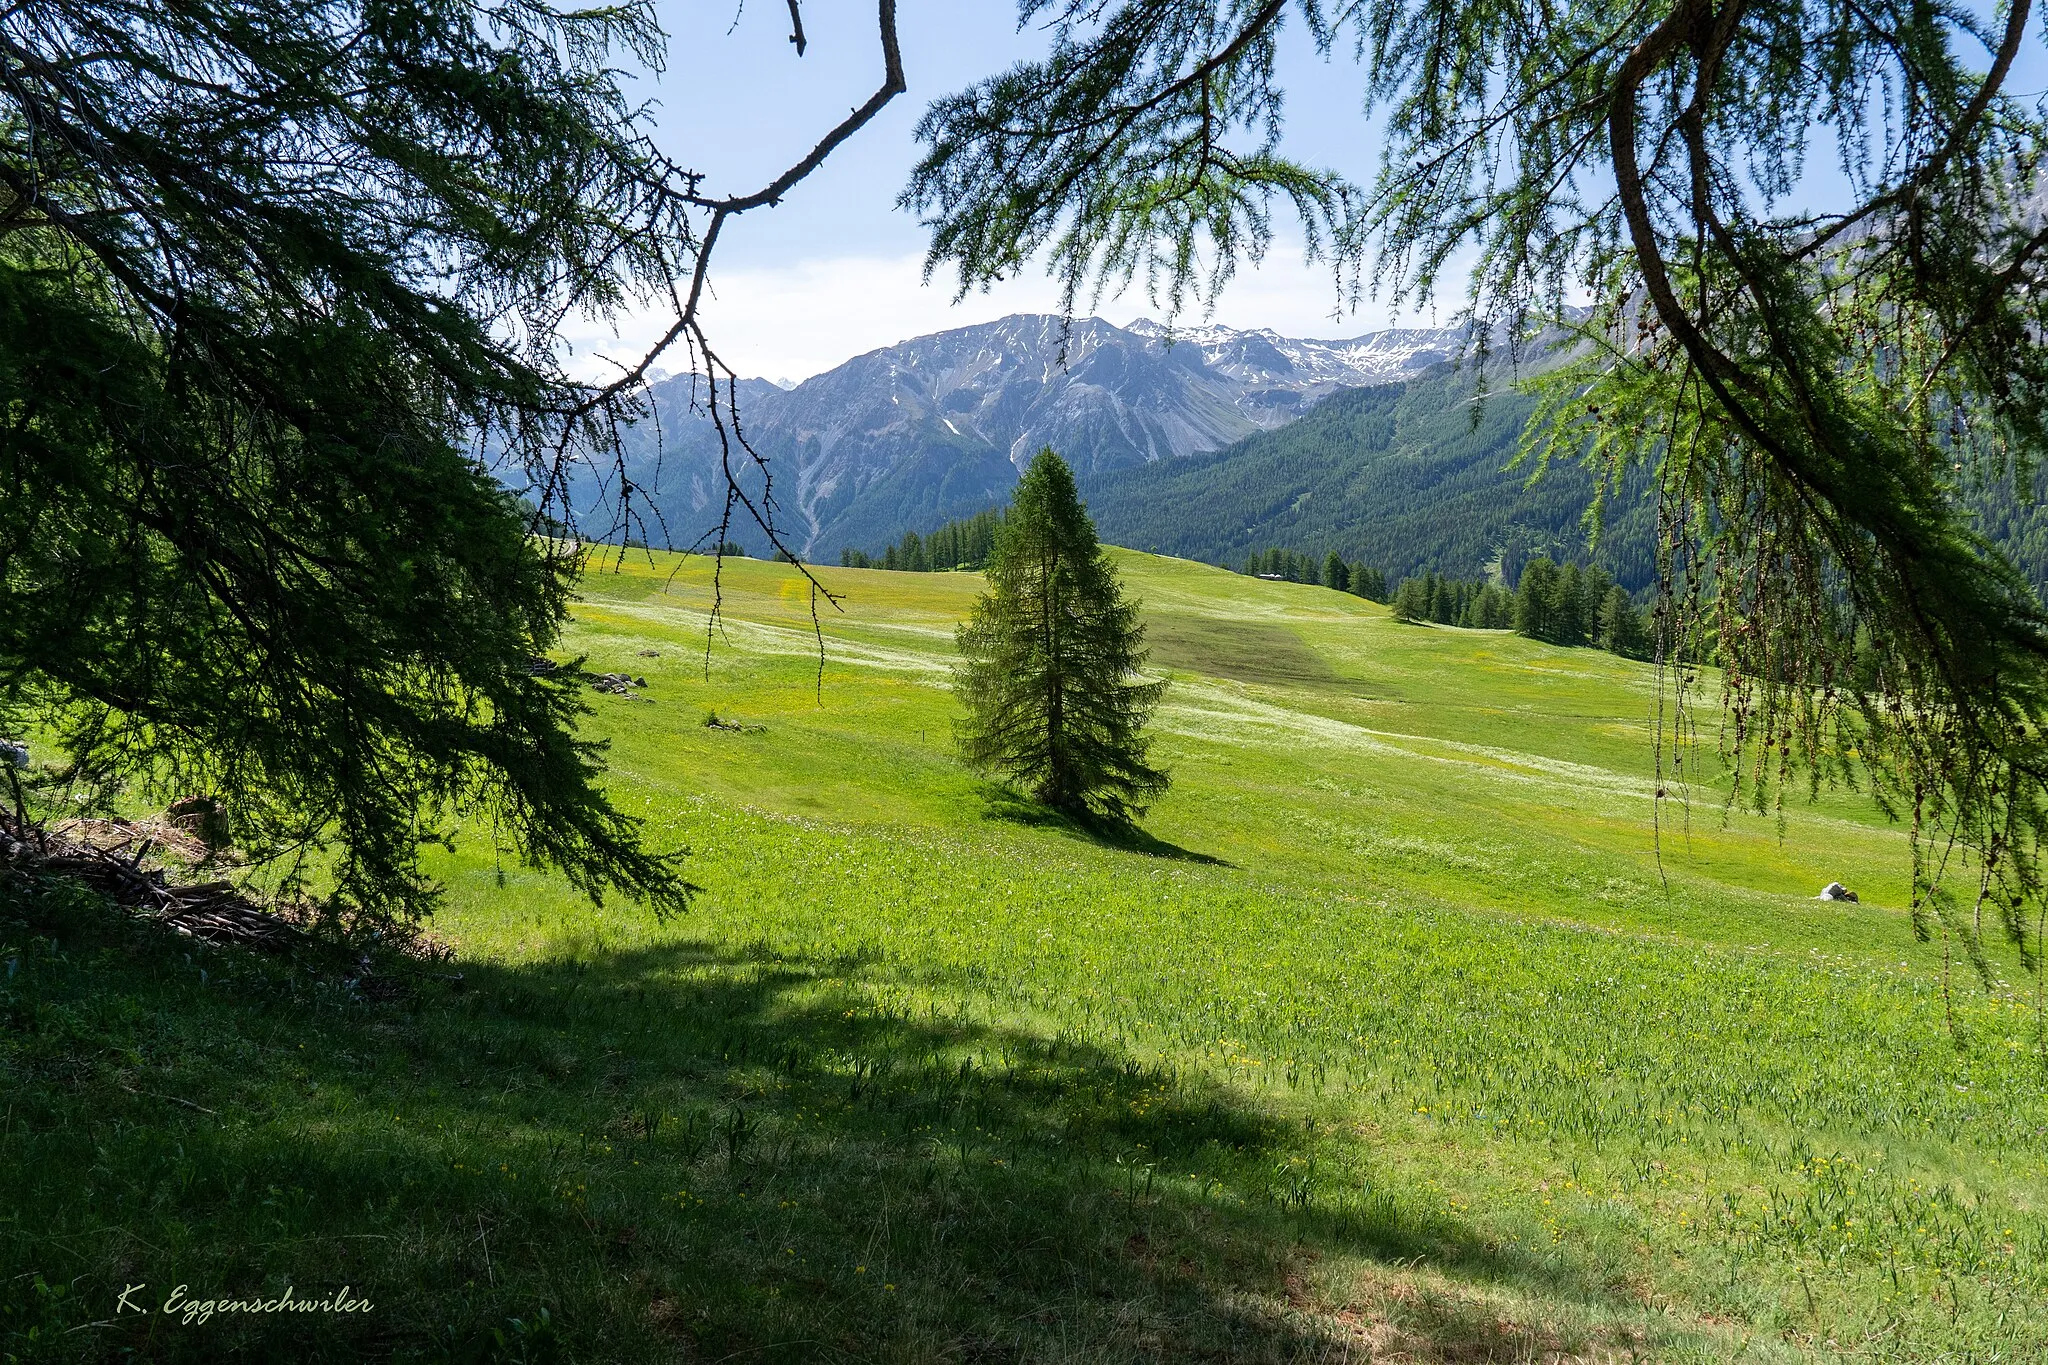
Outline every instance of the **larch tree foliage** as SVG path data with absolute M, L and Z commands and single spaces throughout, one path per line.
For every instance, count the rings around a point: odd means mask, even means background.
M 1076 816 L 1129 823 L 1168 785 L 1168 774 L 1147 764 L 1146 724 L 1167 684 L 1137 680 L 1147 658 L 1137 604 L 1125 597 L 1114 567 L 1099 544 L 1068 465 L 1048 447 L 1036 456 L 1018 485 L 986 569 L 987 589 L 956 636 L 961 655 L 954 686 L 968 713 L 958 726 L 959 747 L 970 765 L 1014 780 L 1043 804 Z
M 731 415 L 734 380 L 697 319 L 714 246 L 737 216 L 775 203 L 903 88 L 892 0 L 879 0 L 882 85 L 797 164 L 751 193 L 721 197 L 656 150 L 619 66 L 660 67 L 663 38 L 642 0 L 581 9 L 535 0 L 40 0 L 0 7 L 0 734 L 30 734 L 61 758 L 36 770 L 45 810 L 130 793 L 221 796 L 243 849 L 332 875 L 334 906 L 417 913 L 433 902 L 419 852 L 465 816 L 595 896 L 609 889 L 672 908 L 687 891 L 675 859 L 641 847 L 638 825 L 600 790 L 601 748 L 576 736 L 584 691 L 533 661 L 557 642 L 585 550 L 565 494 L 578 461 L 614 469 L 619 539 L 638 515 L 617 451 L 620 425 L 641 415 L 648 367 L 673 346 L 725 443 L 731 517 L 773 518 L 730 477 L 750 458 Z M 668 309 L 670 329 L 646 357 L 601 385 L 569 374 L 562 325 L 627 307 Z
M 2036 972 L 2043 912 L 2041 842 L 2048 825 L 2048 619 L 2026 581 L 1975 530 L 1963 495 L 1987 485 L 2030 496 L 2048 409 L 2048 224 L 2041 213 L 2043 111 L 2007 86 L 2031 19 L 2031 0 L 1979 7 L 1882 0 L 1846 5 L 1680 0 L 1022 0 L 1021 19 L 1049 22 L 1051 53 L 932 104 L 920 128 L 926 151 L 905 196 L 933 229 L 930 268 L 956 267 L 963 290 L 1009 275 L 1043 254 L 1073 298 L 1139 278 L 1170 307 L 1202 302 L 1272 242 L 1274 211 L 1291 214 L 1350 300 L 1370 286 L 1405 304 L 1459 292 L 1480 337 L 1526 338 L 1546 322 L 1576 335 L 1569 364 L 1542 377 L 1531 456 L 1588 461 L 1612 496 L 1633 471 L 1647 472 L 1661 518 L 1656 644 L 1682 704 L 1705 652 L 1721 663 L 1722 747 L 1743 799 L 1765 808 L 1792 791 L 1860 774 L 1888 810 L 1912 822 L 1915 928 L 1958 936 L 1989 979 L 1980 925 L 2000 922 Z M 1325 54 L 1354 57 L 1384 160 L 1368 184 L 1284 156 L 1278 36 L 1292 22 Z M 1681 744 L 1659 745 L 1682 790 L 1695 760 Z M 1857 669 L 1858 635 L 1868 638 L 1875 666 Z

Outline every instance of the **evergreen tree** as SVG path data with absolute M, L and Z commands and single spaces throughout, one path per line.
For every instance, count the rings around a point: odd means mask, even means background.
M 1358 595 L 1372 601 L 1384 604 L 1388 599 L 1386 576 L 1382 570 L 1359 563 L 1352 566 L 1351 577 L 1351 590 Z
M 1078 495 L 1070 468 L 1048 447 L 1033 460 L 1013 494 L 1010 513 L 987 569 L 988 589 L 957 636 L 963 659 L 955 674 L 956 692 L 969 713 L 958 729 L 961 748 L 970 765 L 1020 781 L 1043 804 L 1078 815 L 1097 815 L 1122 823 L 1136 817 L 1168 784 L 1168 774 L 1147 764 L 1146 724 L 1166 685 L 1132 681 L 1147 659 L 1136 603 L 1127 600 Z
M 1582 570 L 1577 563 L 1567 562 L 1554 580 L 1550 605 L 1549 635 L 1545 637 L 1554 643 L 1565 645 L 1580 645 L 1586 642 L 1585 619 L 1586 615 L 1582 589 Z
M 1461 623 L 1471 628 L 1484 629 L 1499 629 L 1512 623 L 1512 606 L 1505 593 L 1491 582 L 1483 582 L 1474 591 L 1461 619 Z
M 989 508 L 965 522 L 965 556 L 961 567 L 978 570 L 984 567 L 992 551 L 1006 514 L 1005 509 Z
M 1512 629 L 1514 624 L 1514 601 L 1512 596 L 1500 586 L 1489 583 L 1485 591 L 1486 600 L 1479 624 L 1482 628 L 1500 630 Z
M 1425 579 L 1411 578 L 1403 580 L 1393 595 L 1391 607 L 1394 620 L 1405 622 L 1425 621 L 1429 618 L 1430 600 L 1428 585 Z
M 926 539 L 927 557 L 932 571 L 941 571 L 957 567 L 961 557 L 960 531 L 957 522 L 948 522 L 933 532 Z
M 1578 633 L 1575 643 L 1598 647 L 1600 633 L 1600 615 L 1610 589 L 1614 584 L 1612 578 L 1596 565 L 1582 566 L 1579 583 Z
M 1626 591 L 1617 585 L 1607 591 L 1599 610 L 1598 642 L 1601 647 L 1623 657 L 1640 659 L 1648 657 L 1650 651 L 1648 632 L 1640 613 Z
M 1555 565 L 1546 557 L 1539 556 L 1529 561 L 1523 569 L 1516 592 L 1514 626 L 1517 633 L 1538 640 L 1553 640 L 1555 635 L 1554 607 L 1558 573 Z
M 898 567 L 903 571 L 914 572 L 928 572 L 932 567 L 921 539 L 915 531 L 905 533 L 897 548 Z
M 1334 550 L 1326 555 L 1322 569 L 1322 586 L 1341 592 L 1349 590 L 1350 580 L 1349 569 L 1345 562 Z

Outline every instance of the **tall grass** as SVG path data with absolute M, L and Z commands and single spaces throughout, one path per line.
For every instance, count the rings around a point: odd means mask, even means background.
M 281 964 L 171 946 L 56 888 L 0 911 L 0 1173 L 6 1350 L 25 1359 L 299 1353 L 309 1358 L 1026 1360 L 2039 1359 L 2048 1351 L 2048 1094 L 2026 977 L 1988 992 L 1942 976 L 1940 944 L 1914 944 L 1901 911 L 1903 839 L 1847 792 L 1773 822 L 1724 812 L 1711 785 L 1658 809 L 1646 763 L 1653 678 L 1636 664 L 1486 633 L 1398 626 L 1358 599 L 1131 555 L 1125 565 L 1175 683 L 1158 749 L 1177 779 L 1140 838 L 1107 843 L 981 785 L 951 758 L 947 650 L 974 577 L 825 571 L 852 593 L 849 614 L 831 617 L 821 705 L 805 595 L 785 566 L 728 565 L 727 624 L 705 666 L 707 566 L 663 561 L 593 578 L 571 644 L 595 665 L 647 675 L 652 702 L 594 697 L 620 794 L 660 843 L 689 845 L 699 906 L 666 925 L 626 905 L 594 911 L 470 833 L 442 861 L 462 979 L 422 976 L 385 1002 Z M 357 1286 L 375 1311 L 319 1320 L 114 1314 L 114 1297 L 131 1281 L 231 1292 Z M 1864 892 L 1860 907 L 1808 899 L 1831 878 Z M 761 730 L 707 729 L 707 710 Z

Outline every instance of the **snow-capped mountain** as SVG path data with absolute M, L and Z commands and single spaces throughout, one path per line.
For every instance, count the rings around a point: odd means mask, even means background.
M 1084 473 L 1220 449 L 1254 432 L 1285 425 L 1335 389 L 1405 380 L 1457 355 L 1464 341 L 1463 329 L 1398 329 L 1340 341 L 1308 340 L 1215 326 L 1167 331 L 1146 319 L 1121 328 L 1098 319 L 1019 314 L 991 323 L 944 331 L 869 353 L 787 389 L 762 379 L 741 385 L 741 415 L 751 446 L 770 461 L 780 524 L 809 558 L 832 559 L 846 546 L 869 548 L 1001 500 L 1035 451 L 1049 444 Z M 654 386 L 655 418 L 638 424 L 629 438 L 629 474 L 661 512 L 671 541 L 685 546 L 710 527 L 723 501 L 715 432 L 690 406 L 691 380 L 685 375 Z M 749 526 L 734 535 L 758 554 L 766 542 Z
M 1123 331 L 1197 349 L 1209 367 L 1246 383 L 1341 387 L 1361 387 L 1407 379 L 1454 354 L 1468 335 L 1464 329 L 1436 328 L 1389 329 L 1339 341 L 1288 338 L 1268 329 L 1240 330 L 1217 326 L 1169 330 L 1150 319 L 1137 319 Z

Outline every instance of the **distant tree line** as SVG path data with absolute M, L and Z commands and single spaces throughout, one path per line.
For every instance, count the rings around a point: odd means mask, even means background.
M 1428 622 L 1480 629 L 1513 629 L 1516 624 L 1516 597 L 1488 579 L 1458 580 L 1432 573 L 1404 579 L 1395 590 L 1390 604 L 1395 620 Z
M 1555 644 L 1595 646 L 1629 658 L 1649 658 L 1650 632 L 1643 616 L 1628 592 L 1614 583 L 1602 569 L 1569 563 L 1561 567 L 1540 556 L 1523 569 L 1515 596 L 1515 629 L 1521 634 Z
M 1541 555 L 1526 561 L 1513 592 L 1488 578 L 1456 579 L 1432 572 L 1403 579 L 1390 595 L 1385 572 L 1330 551 L 1321 557 L 1277 545 L 1248 556 L 1243 574 L 1325 587 L 1391 606 L 1395 620 L 1512 631 L 1553 645 L 1598 647 L 1628 658 L 1650 657 L 1650 629 L 1632 597 L 1600 567 L 1567 562 L 1561 566 Z M 911 531 L 877 557 L 851 548 L 842 551 L 841 566 L 916 572 L 983 569 L 1005 522 L 1006 510 L 993 508 L 947 523 L 923 538 Z
M 1432 574 L 1404 580 L 1393 595 L 1392 612 L 1397 620 L 1423 621 L 1483 629 L 1511 629 L 1527 637 L 1558 645 L 1598 647 L 1625 657 L 1642 659 L 1650 657 L 1650 632 L 1643 614 L 1627 591 L 1614 583 L 1603 569 L 1570 563 L 1560 566 L 1540 556 L 1525 565 L 1514 593 L 1487 579 L 1459 581 Z
M 1006 509 L 989 508 L 972 516 L 950 521 L 922 538 L 915 531 L 907 532 L 899 543 L 887 547 L 878 557 L 854 548 L 843 549 L 840 560 L 842 567 L 917 572 L 984 569 L 1007 515 Z
M 1337 591 L 1345 591 L 1383 604 L 1387 601 L 1386 576 L 1382 571 L 1358 562 L 1348 562 L 1333 551 L 1319 559 L 1287 548 L 1271 547 L 1248 558 L 1242 572 L 1249 576 L 1273 578 L 1327 587 Z
M 1282 547 L 1272 547 L 1248 557 L 1242 571 L 1248 575 L 1323 586 L 1390 605 L 1396 620 L 1513 631 L 1548 643 L 1570 646 L 1595 646 L 1626 657 L 1642 659 L 1651 656 L 1648 624 L 1631 595 L 1598 566 L 1558 565 L 1546 557 L 1531 558 L 1523 567 L 1513 592 L 1486 577 L 1463 581 L 1432 572 L 1403 579 L 1389 596 L 1384 573 L 1330 551 L 1319 561 L 1312 555 Z

